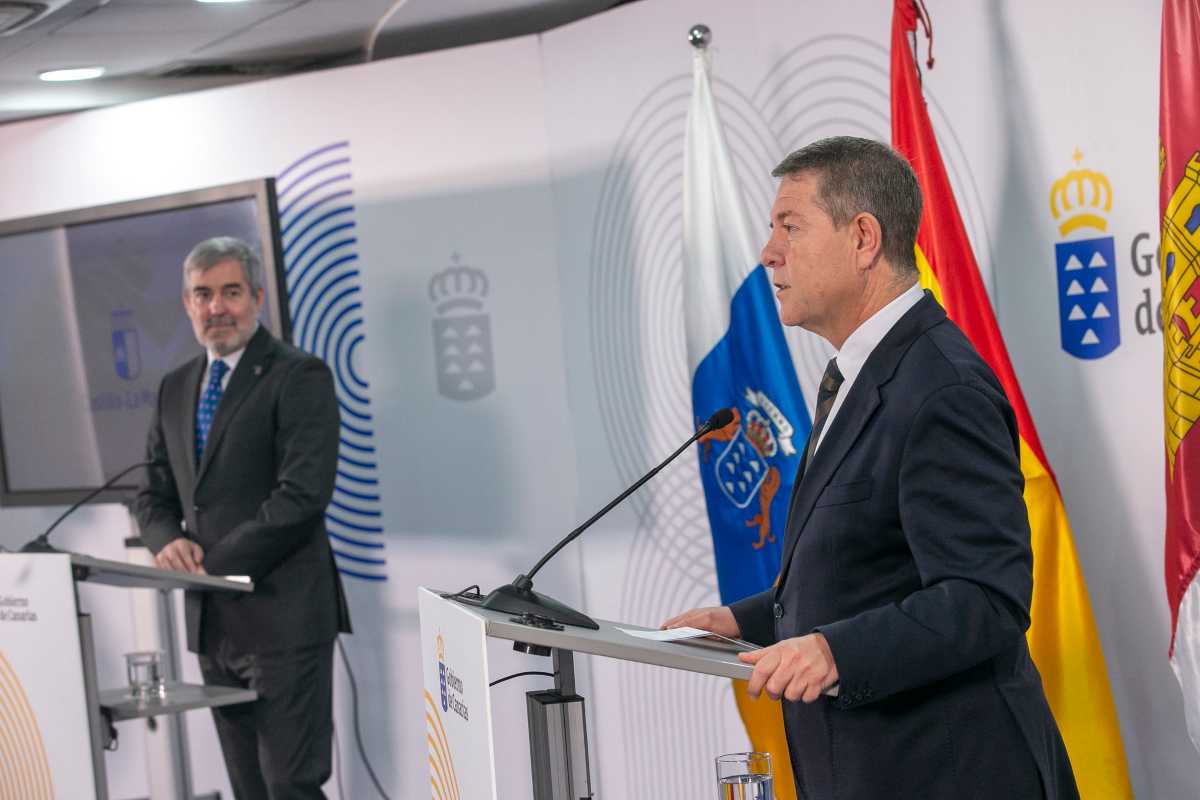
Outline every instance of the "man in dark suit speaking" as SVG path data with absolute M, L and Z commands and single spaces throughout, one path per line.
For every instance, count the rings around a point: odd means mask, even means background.
M 331 775 L 333 646 L 338 631 L 350 631 L 347 607 L 324 527 L 324 512 L 333 492 L 339 437 L 338 409 L 331 372 L 322 361 L 277 340 L 257 322 L 264 298 L 260 258 L 243 241 L 222 237 L 199 243 L 184 261 L 183 304 L 204 353 L 168 374 L 161 383 L 146 456 L 162 465 L 150 468 L 134 505 L 141 532 L 159 567 L 189 572 L 249 576 L 256 584 L 253 594 L 189 593 L 186 599 L 187 645 L 198 654 L 205 683 L 253 688 L 259 696 L 257 702 L 213 709 L 217 732 L 237 798 L 323 798 L 321 786 Z
M 784 324 L 799 325 L 826 338 L 837 352 L 820 385 L 813 427 L 791 498 L 779 580 L 774 588 L 724 607 L 695 609 L 667 621 L 665 627 L 694 626 L 766 645 L 740 658 L 754 666 L 748 693 L 781 699 L 798 795 L 809 800 L 899 798 L 996 800 L 1077 798 L 1073 772 L 1025 641 L 1032 590 L 1032 556 L 1015 417 L 997 378 L 931 295 L 921 291 L 913 252 L 922 206 L 919 184 L 906 161 L 882 143 L 840 136 L 820 141 L 789 155 L 772 174 L 782 179 L 771 214 L 772 231 L 761 260 L 771 270 Z

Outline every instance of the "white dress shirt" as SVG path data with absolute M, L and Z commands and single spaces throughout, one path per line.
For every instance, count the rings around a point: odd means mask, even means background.
M 814 454 L 819 448 L 850 391 L 865 362 L 880 342 L 906 312 L 912 308 L 924 295 L 922 287 L 918 281 L 865 321 L 849 335 L 836 355 L 838 368 L 843 376 L 843 380 L 817 442 Z

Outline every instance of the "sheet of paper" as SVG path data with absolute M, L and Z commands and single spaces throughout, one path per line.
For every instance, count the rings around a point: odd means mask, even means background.
M 685 627 L 662 630 L 652 630 L 630 629 L 617 627 L 618 630 L 635 637 L 656 641 L 675 641 L 710 636 L 709 632 L 697 628 Z

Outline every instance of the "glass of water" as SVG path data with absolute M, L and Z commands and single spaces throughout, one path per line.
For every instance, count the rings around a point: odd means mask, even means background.
M 716 768 L 719 790 L 718 797 L 722 800 L 774 800 L 770 753 L 754 752 L 721 755 L 716 758 Z
M 157 651 L 139 651 L 126 654 L 128 682 L 133 698 L 142 704 L 154 699 L 160 699 L 165 693 L 165 686 L 161 670 L 161 653 Z

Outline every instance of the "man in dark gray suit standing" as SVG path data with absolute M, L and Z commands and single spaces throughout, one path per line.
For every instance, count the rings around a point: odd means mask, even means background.
M 194 573 L 250 576 L 256 591 L 247 595 L 188 593 L 185 603 L 189 649 L 198 653 L 205 683 L 255 689 L 258 701 L 212 710 L 235 796 L 248 800 L 323 797 L 321 786 L 331 775 L 333 648 L 337 633 L 350 631 L 348 610 L 325 530 L 324 512 L 333 492 L 339 439 L 338 409 L 331 372 L 321 360 L 277 340 L 257 322 L 264 298 L 261 260 L 244 241 L 220 236 L 198 244 L 183 262 L 183 304 L 204 353 L 168 374 L 162 381 L 147 446 L 147 458 L 161 464 L 148 469 L 134 506 L 142 535 L 160 567 Z
M 998 379 L 934 298 L 920 289 L 914 249 L 923 202 L 909 163 L 883 143 L 839 136 L 817 142 L 789 155 L 772 174 L 782 179 L 771 214 L 772 233 L 761 255 L 776 288 L 783 322 L 816 332 L 837 350 L 821 382 L 813 425 L 789 506 L 780 576 L 775 587 L 725 607 L 695 609 L 664 622 L 665 627 L 693 626 L 765 645 L 740 657 L 755 666 L 747 691 L 781 700 L 798 795 L 809 800 L 873 800 L 885 797 L 943 800 L 1073 799 L 1078 796 L 1068 757 L 1026 643 L 1032 589 L 1032 558 L 1015 417 Z

